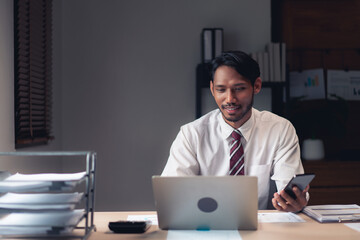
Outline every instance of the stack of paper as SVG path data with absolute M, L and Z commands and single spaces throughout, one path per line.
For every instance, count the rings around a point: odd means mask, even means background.
M 11 235 L 14 237 L 13 235 L 20 236 L 27 236 L 32 235 L 30 236 L 38 235 L 43 237 L 44 235 L 49 234 L 68 234 L 72 232 L 73 231 L 73 227 L 58 228 L 55 229 L 51 227 L 23 227 L 25 226 L 11 227 L 8 226 L 4 227 L 0 226 L 0 234 L 3 235 L 7 235 L 5 236 Z
M 52 184 L 51 182 L 17 182 L 5 181 L 1 181 L 0 184 L 0 192 L 19 192 L 36 191 L 40 192 L 49 190 Z
M 74 210 L 72 211 L 55 212 L 33 213 L 20 213 L 0 214 L 0 226 L 23 226 L 44 227 L 48 226 L 53 227 L 63 227 L 76 226 L 83 216 L 85 211 L 81 210 Z
M 71 210 L 75 208 L 75 206 L 83 197 L 83 193 L 51 193 L 29 194 L 24 194 L 8 193 L 0 197 L 0 211 L 2 212 L 6 211 L 11 212 L 40 211 L 66 210 Z
M 2 181 L 0 181 L 0 192 L 24 192 L 33 191 L 40 192 L 52 190 L 69 190 L 73 188 L 77 184 L 84 180 L 87 172 L 78 172 L 80 173 L 64 174 L 59 173 L 45 174 L 21 174 L 17 173 L 8 177 Z
M 30 174 L 23 174 L 17 173 L 6 178 L 5 181 L 66 181 L 64 182 L 73 181 L 78 181 L 84 178 L 86 174 L 86 172 L 80 172 L 78 173 L 70 173 L 72 174 L 64 173 L 50 173 Z
M 303 212 L 309 216 L 320 222 L 324 223 L 325 222 L 341 222 L 356 221 L 360 221 L 360 206 L 356 204 L 350 204 L 346 205 L 320 205 L 308 206 L 304 208 Z

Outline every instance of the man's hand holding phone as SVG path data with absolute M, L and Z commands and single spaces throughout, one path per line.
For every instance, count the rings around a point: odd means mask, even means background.
M 275 208 L 280 211 L 294 212 L 298 212 L 302 210 L 306 206 L 308 201 L 307 198 L 307 193 L 309 189 L 309 184 L 315 176 L 314 174 L 301 174 L 293 177 L 289 182 L 285 188 L 278 193 L 274 193 L 274 198 L 272 199 L 272 203 Z

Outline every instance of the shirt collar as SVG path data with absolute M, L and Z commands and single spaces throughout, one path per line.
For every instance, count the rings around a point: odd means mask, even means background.
M 252 128 L 254 124 L 255 119 L 254 114 L 255 112 L 253 107 L 252 110 L 251 108 L 252 113 L 248 121 L 247 121 L 239 128 L 238 129 L 241 133 L 244 138 L 245 138 L 246 142 L 249 140 L 251 133 Z M 233 132 L 234 128 L 232 127 L 227 123 L 225 121 L 223 118 L 221 111 L 219 109 L 218 119 L 221 129 L 221 135 L 224 140 L 229 139 L 227 138 L 231 137 L 231 133 Z

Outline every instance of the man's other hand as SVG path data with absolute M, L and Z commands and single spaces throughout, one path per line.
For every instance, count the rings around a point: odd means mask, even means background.
M 280 211 L 293 212 L 298 212 L 300 211 L 306 206 L 308 201 L 306 196 L 309 189 L 309 184 L 302 192 L 298 187 L 294 186 L 292 189 L 297 198 L 295 199 L 294 199 L 283 190 L 282 190 L 278 193 L 274 193 L 274 196 L 272 200 L 272 203 L 275 208 L 276 209 Z

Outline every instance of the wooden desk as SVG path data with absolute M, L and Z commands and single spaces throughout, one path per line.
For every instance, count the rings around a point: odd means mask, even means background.
M 303 214 L 299 215 L 307 222 L 301 223 L 259 223 L 257 231 L 239 231 L 243 240 L 261 240 L 265 239 L 270 240 L 274 239 L 279 240 L 309 240 L 313 239 L 320 240 L 337 240 L 341 239 L 352 240 L 360 240 L 360 233 L 340 223 L 321 224 L 311 219 Z M 143 214 L 155 214 L 155 212 L 95 212 L 95 223 L 97 228 L 97 232 L 93 232 L 90 236 L 89 240 L 131 239 L 166 239 L 167 235 L 167 231 L 163 231 L 158 228 L 158 226 L 151 226 L 147 232 L 143 234 L 113 234 L 108 228 L 108 221 L 126 220 L 128 215 Z

